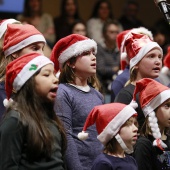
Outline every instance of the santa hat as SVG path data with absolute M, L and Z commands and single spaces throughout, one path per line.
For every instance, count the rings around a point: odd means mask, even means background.
M 125 122 L 137 112 L 133 109 L 137 107 L 137 105 L 133 103 L 130 104 L 132 105 L 127 105 L 120 103 L 108 103 L 110 104 L 98 105 L 100 106 L 95 106 L 89 114 L 84 125 L 83 130 L 83 131 L 78 134 L 78 138 L 82 140 L 84 140 L 88 137 L 88 133 L 85 132 L 89 126 L 94 125 L 92 124 L 96 123 L 96 128 L 99 135 L 97 137 L 100 142 L 105 145 L 115 136 L 117 135 L 120 129 Z
M 161 73 L 166 74 L 167 74 L 170 68 L 170 47 L 168 47 L 167 54 L 165 56 L 163 61 L 164 65 L 161 70 Z
M 18 24 L 8 24 L 7 26 L 7 30 L 5 34 L 4 39 L 3 49 L 5 56 L 6 57 L 15 52 L 22 49 L 31 44 L 37 42 L 42 42 L 46 43 L 46 41 L 44 37 L 33 25 L 25 24 L 26 25 Z
M 0 39 L 1 39 L 7 29 L 7 25 L 10 24 L 16 23 L 21 24 L 21 22 L 11 18 L 12 19 L 7 19 L 1 20 L 0 25 Z
M 77 57 L 78 56 L 84 52 L 88 51 L 92 49 L 94 49 L 95 53 L 97 53 L 97 45 L 95 41 L 84 36 L 77 34 L 72 34 L 70 35 L 65 37 L 61 39 L 57 42 L 53 48 L 51 55 L 51 60 L 54 62 L 56 71 L 57 71 L 62 68 L 63 64 L 68 60 L 73 57 Z
M 130 62 L 130 68 L 131 68 L 139 62 L 144 56 L 144 55 L 148 53 L 152 48 L 157 47 L 162 51 L 162 50 L 159 45 L 155 42 L 153 42 L 153 36 L 151 32 L 147 29 L 143 27 L 138 27 L 140 28 L 135 28 L 130 30 L 126 30 L 117 35 L 117 40 L 118 48 L 120 49 L 121 61 L 121 68 L 123 71 L 128 63 L 129 66 L 129 60 Z
M 160 130 L 157 123 L 157 119 L 154 110 L 158 107 L 164 102 L 168 99 L 170 98 L 170 90 L 169 88 L 154 80 L 149 78 L 145 78 L 138 81 L 137 81 L 133 96 L 133 99 L 135 102 L 136 98 L 136 94 L 139 93 L 139 101 L 145 117 L 149 116 L 149 123 L 151 128 L 152 134 L 155 139 L 153 143 L 154 146 L 158 146 L 161 149 L 168 147 L 163 142 L 161 139 L 161 135 Z
M 44 66 L 48 64 L 53 64 L 53 62 L 48 58 L 44 56 L 37 53 L 32 53 L 24 55 L 23 56 L 16 59 L 8 64 L 6 70 L 6 74 L 5 87 L 7 98 L 4 102 L 4 104 L 7 108 L 8 106 L 8 101 L 10 98 L 12 94 L 12 91 L 16 92 L 20 90 L 21 88 L 26 82 L 29 79 L 39 70 Z

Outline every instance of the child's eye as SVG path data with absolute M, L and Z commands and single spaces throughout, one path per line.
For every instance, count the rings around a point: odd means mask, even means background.
M 168 103 L 163 106 L 167 109 L 170 108 L 170 103 Z

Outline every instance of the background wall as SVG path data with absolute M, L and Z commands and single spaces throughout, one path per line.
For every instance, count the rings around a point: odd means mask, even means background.
M 147 27 L 151 27 L 157 20 L 163 17 L 162 13 L 160 12 L 158 7 L 155 5 L 154 0 L 136 0 L 139 4 L 140 5 L 140 9 L 137 17 L 142 20 L 144 24 L 146 24 Z M 97 0 L 76 0 L 78 1 L 79 11 L 80 16 L 86 21 L 90 16 L 94 5 Z M 63 0 L 43 0 L 43 10 L 49 13 L 54 17 L 59 15 L 60 13 L 60 2 Z M 124 4 L 125 4 L 126 0 L 110 0 L 110 2 L 112 5 L 113 15 L 114 13 L 115 18 L 119 18 L 122 13 Z M 167 1 L 169 4 L 168 0 Z

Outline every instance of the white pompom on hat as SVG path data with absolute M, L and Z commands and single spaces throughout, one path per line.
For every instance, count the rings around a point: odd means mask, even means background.
M 11 62 L 7 65 L 6 72 L 5 87 L 7 98 L 4 102 L 4 106 L 8 106 L 8 100 L 10 103 L 10 98 L 12 94 L 12 92 L 16 92 L 15 93 L 21 89 L 21 88 L 26 82 L 29 79 L 39 70 L 44 66 L 48 64 L 53 64 L 53 63 L 50 59 L 45 56 L 41 55 L 37 53 L 29 53 L 31 54 L 27 54 L 20 57 Z
M 158 107 L 164 102 L 168 99 L 170 98 L 170 89 L 166 86 L 165 86 L 158 82 L 152 79 L 148 78 L 144 78 L 138 81 L 137 81 L 134 92 L 133 96 L 133 100 L 136 101 L 136 94 L 139 93 L 139 101 L 141 105 L 141 107 L 145 116 L 145 117 L 149 116 L 149 123 L 151 128 L 152 134 L 155 139 L 155 140 L 153 143 L 153 144 L 163 150 L 163 149 L 167 147 L 163 142 L 161 139 L 161 135 L 160 130 L 157 123 L 157 118 L 155 114 L 154 110 Z
M 20 24 L 9 24 L 8 23 L 6 32 L 4 36 L 4 40 L 3 49 L 5 57 L 9 56 L 11 54 L 20 50 L 33 43 L 37 42 L 41 42 L 46 43 L 46 41 L 44 37 L 33 25 L 27 24 L 24 25 Z
M 55 68 L 56 72 L 61 69 L 62 69 L 63 64 L 68 60 L 73 57 L 77 57 L 78 56 L 84 52 L 86 52 L 92 49 L 94 49 L 95 55 L 97 52 L 97 45 L 95 41 L 84 36 L 77 34 L 71 34 L 61 39 L 57 42 L 53 48 L 50 59 L 54 62 L 55 66 Z
M 84 140 L 88 137 L 87 128 L 95 123 L 98 134 L 98 136 L 97 137 L 100 142 L 105 145 L 117 134 L 122 126 L 128 119 L 134 115 L 136 115 L 136 111 L 133 109 L 137 107 L 138 106 L 134 103 L 131 105 L 127 105 L 120 103 L 108 103 L 110 104 L 98 105 L 100 106 L 95 106 L 89 114 L 84 125 L 83 130 L 83 131 L 78 134 L 78 138 L 82 140 Z
M 9 24 L 13 24 L 16 23 L 21 24 L 21 22 L 12 18 L 8 19 L 5 19 L 0 22 L 0 40 L 2 38 L 4 34 L 7 29 L 7 25 Z

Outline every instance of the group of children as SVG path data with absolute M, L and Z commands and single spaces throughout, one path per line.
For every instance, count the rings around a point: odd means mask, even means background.
M 122 59 L 122 64 L 125 64 L 124 59 L 129 67 L 130 77 L 129 84 L 120 91 L 113 103 L 105 104 L 96 75 L 96 59 L 97 45 L 95 41 L 84 36 L 76 34 L 72 34 L 61 39 L 54 45 L 50 58 L 44 56 L 43 49 L 46 43 L 44 36 L 31 25 L 28 24 L 24 25 L 17 21 L 12 19 L 7 19 L 0 22 L 0 32 L 1 38 L 0 50 L 1 54 L 0 59 L 0 65 L 2 68 L 0 79 L 1 98 L 0 105 L 4 104 L 1 110 L 0 139 L 0 169 L 7 170 L 13 169 L 56 170 L 107 170 L 121 169 L 132 170 L 143 170 L 170 169 L 170 160 L 169 155 L 170 147 L 169 138 L 170 116 L 170 89 L 158 82 L 157 78 L 161 70 L 163 53 L 159 45 L 153 41 L 148 30 L 142 28 L 129 30 L 122 32 L 118 43 Z M 57 72 L 61 72 L 58 80 L 56 76 Z

